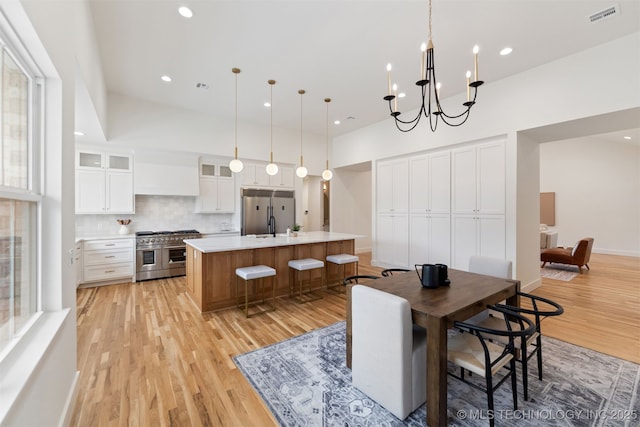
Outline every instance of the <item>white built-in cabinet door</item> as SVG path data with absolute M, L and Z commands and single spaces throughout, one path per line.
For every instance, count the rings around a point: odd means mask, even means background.
M 408 159 L 400 159 L 391 161 L 379 162 L 377 169 L 377 212 L 408 212 L 409 204 L 409 173 L 408 168 L 409 164 Z
M 428 158 L 429 187 L 428 188 L 430 214 L 449 214 L 451 209 L 451 169 L 450 152 L 445 152 L 430 154 Z
M 477 171 L 477 212 L 480 214 L 505 214 L 506 178 L 506 165 L 504 144 L 500 142 L 490 144 L 486 144 L 478 146 L 477 153 L 478 164 Z
M 107 172 L 105 177 L 106 181 L 106 190 L 107 194 L 106 203 L 106 211 L 112 213 L 129 213 L 133 212 L 134 206 L 133 183 L 133 177 L 132 173 L 122 172 L 124 173 L 112 172 Z
M 289 189 L 293 189 L 294 185 L 294 171 L 292 167 L 284 166 L 280 166 L 277 174 L 269 177 L 269 185 L 273 187 L 284 188 Z
M 409 216 L 406 214 L 383 214 L 377 216 L 377 229 L 376 252 L 377 262 L 383 265 L 388 266 L 406 267 L 409 263 L 409 249 L 408 230 L 409 226 L 408 221 Z
M 467 214 L 476 212 L 477 177 L 476 168 L 477 164 L 476 159 L 476 151 L 475 147 L 469 147 L 462 149 L 452 151 L 452 179 L 451 183 L 452 189 L 452 214 Z
M 410 264 L 437 263 L 449 264 L 450 260 L 451 237 L 450 226 L 450 153 L 447 151 L 414 157 L 409 160 L 410 179 L 409 183 L 410 189 L 409 201 L 411 214 L 409 227 L 410 237 L 409 253 Z
M 410 211 L 413 213 L 426 213 L 429 209 L 429 158 L 425 155 L 409 159 L 409 183 L 410 191 L 409 195 Z
M 505 168 L 505 150 L 503 141 L 499 141 L 452 151 L 452 268 L 467 269 L 470 256 L 477 255 L 494 257 L 504 259 L 506 255 L 505 200 L 506 189 Z
M 221 212 L 235 212 L 235 185 L 233 180 L 218 180 L 218 206 Z
M 105 201 L 106 193 L 105 172 L 101 169 L 97 170 L 76 170 L 76 177 L 75 182 L 76 190 L 75 195 L 76 209 L 76 213 L 105 213 Z
M 233 179 L 223 178 L 200 178 L 200 184 L 199 195 L 197 199 L 196 207 L 196 211 L 200 213 L 231 213 L 235 211 L 234 189 L 235 187 Z
M 409 253 L 409 257 L 410 265 L 429 263 L 433 263 L 450 264 L 451 250 L 451 238 L 450 215 L 446 214 L 410 214 Z

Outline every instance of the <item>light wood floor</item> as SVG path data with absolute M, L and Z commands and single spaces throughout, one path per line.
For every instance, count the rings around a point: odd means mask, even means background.
M 232 356 L 265 346 L 343 320 L 345 316 L 345 298 L 328 293 L 324 299 L 301 305 L 280 297 L 276 311 L 248 319 L 237 309 L 201 315 L 185 294 L 185 281 L 182 277 L 136 283 L 79 289 L 77 295 L 79 391 L 72 420 L 72 426 L 276 426 L 275 420 L 232 361 Z M 640 363 L 640 262 L 639 258 L 617 257 L 593 254 L 590 272 L 569 282 L 547 280 L 533 293 L 551 298 L 564 306 L 565 315 L 547 319 L 543 325 L 543 334 Z M 360 272 L 377 274 L 381 270 L 370 266 L 370 254 L 361 254 Z

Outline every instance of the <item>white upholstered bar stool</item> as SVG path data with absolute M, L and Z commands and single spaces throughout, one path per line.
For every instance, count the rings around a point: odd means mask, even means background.
M 263 313 L 275 310 L 275 281 L 276 271 L 274 268 L 264 265 L 242 267 L 236 269 L 236 289 L 238 289 L 238 301 L 237 305 L 239 309 L 243 310 L 247 318 Z M 267 278 L 271 276 L 271 290 L 270 303 L 268 303 L 264 293 L 264 280 L 259 281 L 260 295 L 262 299 L 249 301 L 249 297 L 248 282 L 254 280 Z M 255 307 L 263 304 L 264 308 L 253 311 L 250 315 L 249 310 L 250 306 Z M 244 294 L 240 294 L 240 278 L 244 284 Z M 241 301 L 244 295 L 244 302 Z
M 341 276 L 338 282 L 333 283 L 329 285 L 329 276 L 327 272 L 326 279 L 327 277 L 326 289 L 335 292 L 342 293 L 343 286 L 343 282 L 346 276 L 345 271 L 345 267 L 347 264 L 351 264 L 355 263 L 355 275 L 358 275 L 358 269 L 359 257 L 355 255 L 347 254 L 336 254 L 334 255 L 328 255 L 326 258 L 327 263 L 331 263 L 335 264 L 339 266 L 341 271 Z
M 324 262 L 313 258 L 307 258 L 303 259 L 291 260 L 288 263 L 290 275 L 289 281 L 290 287 L 290 297 L 294 298 L 297 302 L 302 303 L 312 301 L 323 298 L 322 287 L 324 283 Z M 313 289 L 312 270 L 316 269 L 322 269 L 320 286 Z M 304 290 L 305 282 L 300 276 L 303 272 L 308 272 L 307 288 Z

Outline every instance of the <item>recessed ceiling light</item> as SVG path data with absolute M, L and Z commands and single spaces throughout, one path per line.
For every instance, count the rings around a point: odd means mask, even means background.
M 623 138 L 626 140 L 630 140 L 633 138 L 630 136 L 624 136 Z
M 166 82 L 170 82 L 172 81 L 171 77 L 167 76 L 168 75 L 164 75 L 161 77 L 162 81 Z
M 76 131 L 75 130 L 74 135 L 79 136 L 84 136 L 85 134 L 85 133 L 80 131 Z
M 406 93 L 402 92 L 398 94 L 398 98 L 402 98 L 406 97 Z
M 339 125 L 341 123 L 340 120 L 335 120 L 334 123 L 335 125 Z
M 513 50 L 511 47 L 505 47 L 500 51 L 500 55 L 505 56 L 511 54 Z
M 193 13 L 191 9 L 185 6 L 180 6 L 182 7 L 179 7 L 178 11 L 180 15 L 186 18 L 191 18 L 193 15 Z
M 271 107 L 270 101 L 269 103 L 268 101 L 263 103 L 264 107 Z

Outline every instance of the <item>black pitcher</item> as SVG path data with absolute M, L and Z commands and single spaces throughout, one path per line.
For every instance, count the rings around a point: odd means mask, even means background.
M 437 266 L 432 264 L 415 264 L 415 269 L 423 287 L 428 288 L 437 288 L 440 283 L 440 275 L 439 270 Z M 421 267 L 421 271 L 420 273 L 419 267 Z

